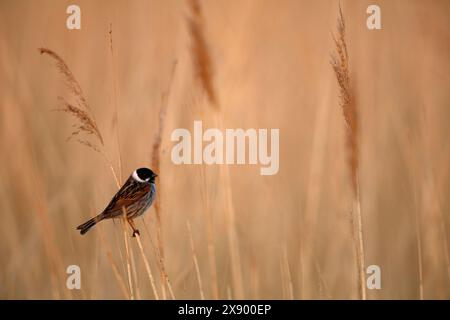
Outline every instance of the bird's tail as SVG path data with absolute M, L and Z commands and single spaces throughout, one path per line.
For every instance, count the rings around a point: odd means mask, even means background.
M 80 234 L 82 235 L 84 234 L 92 227 L 97 223 L 101 221 L 104 218 L 102 214 L 100 214 L 95 217 L 78 226 L 76 230 L 80 230 Z

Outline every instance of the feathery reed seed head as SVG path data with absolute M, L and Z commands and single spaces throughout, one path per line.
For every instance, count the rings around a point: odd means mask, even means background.
M 58 54 L 51 50 L 46 48 L 39 48 L 39 52 L 42 54 L 46 54 L 56 61 L 56 65 L 59 71 L 64 77 L 65 83 L 73 95 L 76 101 L 76 104 L 72 104 L 62 97 L 58 97 L 58 100 L 61 106 L 55 111 L 61 111 L 72 115 L 78 122 L 78 124 L 74 125 L 75 130 L 70 134 L 69 139 L 83 133 L 88 135 L 92 135 L 97 139 L 101 146 L 104 146 L 104 141 L 91 110 L 83 94 L 81 87 L 68 66 L 62 58 Z M 77 141 L 82 144 L 87 146 L 100 153 L 100 149 L 97 145 L 86 139 L 78 138 Z
M 337 79 L 340 90 L 340 105 L 342 109 L 346 125 L 346 139 L 349 152 L 349 156 L 348 163 L 351 171 L 352 185 L 354 191 L 356 194 L 357 182 L 358 160 L 358 148 L 357 144 L 358 140 L 358 122 L 355 101 L 350 82 L 348 56 L 347 47 L 345 39 L 345 21 L 343 17 L 341 8 L 339 8 L 339 17 L 337 23 L 338 35 L 333 37 L 337 51 L 331 56 L 331 63 Z
M 188 20 L 189 29 L 192 41 L 191 46 L 191 50 L 195 71 L 200 81 L 201 85 L 205 91 L 210 102 L 216 109 L 220 109 L 213 83 L 213 69 L 210 55 L 205 38 L 204 31 L 204 25 L 202 13 L 200 5 L 197 0 L 189 0 L 189 7 L 191 12 L 191 16 Z

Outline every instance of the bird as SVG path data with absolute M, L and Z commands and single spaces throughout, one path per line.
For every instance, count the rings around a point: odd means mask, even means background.
M 82 224 L 77 227 L 77 230 L 80 230 L 80 234 L 83 235 L 95 225 L 101 221 L 107 219 L 122 217 L 126 214 L 126 219 L 133 230 L 132 236 L 140 235 L 139 231 L 135 226 L 133 220 L 134 219 L 144 214 L 147 209 L 151 206 L 156 197 L 156 190 L 155 179 L 158 175 L 148 168 L 143 167 L 135 170 L 116 194 L 105 209 L 101 213 Z

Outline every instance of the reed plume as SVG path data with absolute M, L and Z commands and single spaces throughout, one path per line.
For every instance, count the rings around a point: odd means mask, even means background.
M 336 48 L 336 53 L 331 58 L 331 63 L 337 79 L 340 91 L 340 101 L 339 103 L 342 109 L 346 127 L 346 140 L 348 148 L 349 166 L 351 173 L 353 191 L 356 195 L 357 187 L 358 155 L 358 146 L 357 142 L 358 132 L 357 111 L 350 82 L 347 46 L 345 39 L 345 22 L 343 17 L 341 8 L 339 8 L 339 17 L 337 23 L 338 37 L 333 37 Z
M 42 54 L 46 54 L 56 61 L 56 65 L 59 71 L 64 77 L 65 82 L 68 88 L 71 92 L 76 100 L 76 104 L 72 104 L 62 97 L 58 97 L 61 107 L 56 110 L 65 112 L 71 115 L 78 120 L 79 124 L 74 125 L 75 130 L 71 134 L 69 138 L 77 136 L 81 133 L 85 133 L 88 135 L 93 135 L 103 147 L 104 143 L 104 140 L 99 130 L 93 114 L 83 94 L 81 87 L 77 81 L 69 68 L 62 58 L 52 50 L 45 48 L 39 48 L 39 52 Z M 97 151 L 100 151 L 98 147 L 90 141 L 85 139 L 78 139 L 77 141 L 92 148 Z
M 189 5 L 191 16 L 188 20 L 189 29 L 192 40 L 191 43 L 191 48 L 194 67 L 201 84 L 210 102 L 215 108 L 219 109 L 219 106 L 213 82 L 213 68 L 208 47 L 205 39 L 204 30 L 204 22 L 200 4 L 197 0 L 190 0 Z
M 56 65 L 61 74 L 63 74 L 65 82 L 75 99 L 75 104 L 70 103 L 62 97 L 57 97 L 61 105 L 57 110 L 67 113 L 74 117 L 78 122 L 75 127 L 69 138 L 77 137 L 81 134 L 95 137 L 96 143 L 87 138 L 78 138 L 77 141 L 102 154 L 105 158 L 115 179 L 118 188 L 120 188 L 120 180 L 118 175 L 105 149 L 104 141 L 94 117 L 80 86 L 70 69 L 61 57 L 52 50 L 44 48 L 39 48 L 40 54 L 46 54 L 56 61 Z M 160 153 L 164 120 L 167 109 L 167 96 L 170 89 L 170 85 L 168 91 L 163 95 L 158 134 L 153 145 L 152 162 L 153 167 L 158 173 L 160 170 Z M 130 298 L 134 300 L 134 292 L 131 277 L 131 264 L 133 257 L 131 249 L 128 244 L 126 231 L 124 222 L 124 237 L 125 244 L 128 281 L 130 292 Z M 137 241 L 152 288 L 154 296 L 158 300 L 159 296 L 156 290 L 154 280 L 139 236 L 137 236 Z M 116 128 L 117 147 L 120 148 L 118 126 L 117 86 L 115 78 L 114 81 L 114 121 Z M 161 278 L 164 285 L 168 285 L 171 298 L 175 298 L 165 269 L 162 256 L 158 260 L 161 273 Z M 158 254 L 162 252 L 161 235 L 161 223 L 159 201 L 157 201 L 155 207 L 157 214 L 158 228 Z M 109 39 L 111 58 L 111 62 L 113 65 L 114 55 L 112 26 L 110 24 Z M 176 62 L 171 73 L 170 84 L 175 70 Z M 119 149 L 119 169 L 121 172 L 121 158 Z
M 104 141 L 94 117 L 91 109 L 88 104 L 86 99 L 83 94 L 81 87 L 70 69 L 62 58 L 58 54 L 51 50 L 46 48 L 39 48 L 39 52 L 42 54 L 46 54 L 56 61 L 56 65 L 59 71 L 64 77 L 65 83 L 75 98 L 76 104 L 72 104 L 62 97 L 57 97 L 62 106 L 56 110 L 71 114 L 79 123 L 72 126 L 76 129 L 71 134 L 68 139 L 75 137 L 82 133 L 96 138 L 98 145 L 87 138 L 78 138 L 77 141 L 81 144 L 85 145 L 95 151 L 101 153 L 104 157 L 108 165 L 115 180 L 118 190 L 120 187 L 120 182 L 117 174 L 105 148 Z M 125 247 L 127 254 L 128 277 L 130 290 L 130 299 L 134 299 L 133 289 L 131 283 L 130 260 L 130 254 L 126 237 L 126 229 L 124 229 L 125 243 Z M 112 44 L 112 34 L 111 36 L 111 46 Z M 126 227 L 124 223 L 124 228 Z
M 200 79 L 200 83 L 206 94 L 212 110 L 217 111 L 221 111 L 217 93 L 214 85 L 212 67 L 212 58 L 206 42 L 204 21 L 201 7 L 198 0 L 189 0 L 189 7 L 192 16 L 188 20 L 191 39 L 191 52 L 195 72 Z M 236 224 L 232 190 L 231 179 L 228 166 L 220 166 L 220 172 L 224 193 L 225 203 L 224 210 L 226 222 L 228 242 L 230 258 L 230 266 L 232 270 L 232 277 L 234 292 L 237 299 L 244 299 L 244 291 L 243 278 L 241 266 L 241 256 L 239 250 L 239 245 Z M 210 211 L 207 204 L 208 232 L 208 249 L 210 256 L 210 267 L 211 271 L 214 297 L 218 295 L 215 259 L 215 255 L 213 247 L 212 231 L 212 220 L 210 215 Z M 222 112 L 213 112 L 213 117 L 214 121 L 218 127 L 224 129 Z
M 331 57 L 331 62 L 340 90 L 340 99 L 339 104 L 342 110 L 346 126 L 346 139 L 348 155 L 348 165 L 350 170 L 351 176 L 353 195 L 352 222 L 352 236 L 355 248 L 357 273 L 359 286 L 358 293 L 360 298 L 366 300 L 365 272 L 364 269 L 365 258 L 363 238 L 360 195 L 359 189 L 358 172 L 359 167 L 358 156 L 358 139 L 359 133 L 357 107 L 355 101 L 354 91 L 351 85 L 349 67 L 349 60 L 345 35 L 345 22 L 340 5 L 339 5 L 339 16 L 337 22 L 337 37 L 333 36 L 336 51 Z

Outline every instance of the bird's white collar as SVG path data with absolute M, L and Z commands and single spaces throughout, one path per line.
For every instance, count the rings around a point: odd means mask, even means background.
M 135 170 L 132 175 L 133 179 L 137 181 L 143 183 L 148 181 L 143 180 L 138 176 L 137 171 L 138 170 Z

